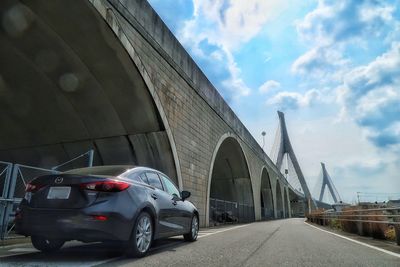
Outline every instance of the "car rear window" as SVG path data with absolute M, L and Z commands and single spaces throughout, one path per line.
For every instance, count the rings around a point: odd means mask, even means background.
M 143 182 L 147 184 L 149 184 L 147 177 L 145 174 L 146 173 L 143 173 L 139 175 L 139 177 L 141 180 Z
M 94 175 L 113 176 L 117 176 L 125 172 L 129 169 L 133 167 L 134 166 L 95 166 L 97 167 L 92 167 L 76 169 L 64 172 L 64 174 L 86 175 Z
M 180 193 L 176 186 L 165 176 L 163 175 L 159 175 L 163 181 L 166 188 L 166 191 L 171 195 L 175 195 L 176 197 L 180 197 Z
M 146 175 L 148 179 L 149 185 L 153 186 L 158 189 L 163 190 L 163 187 L 160 180 L 159 176 L 155 173 L 151 172 L 147 172 Z

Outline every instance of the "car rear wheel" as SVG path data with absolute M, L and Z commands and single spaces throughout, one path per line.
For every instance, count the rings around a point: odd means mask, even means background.
M 153 230 L 152 219 L 150 215 L 146 212 L 141 212 L 136 221 L 133 229 L 131 239 L 130 237 L 129 247 L 127 251 L 128 255 L 136 257 L 142 257 L 146 255 L 151 245 L 153 237 Z
M 198 217 L 195 215 L 193 215 L 191 223 L 191 228 L 190 232 L 184 235 L 185 242 L 186 241 L 192 242 L 197 240 L 199 230 L 199 226 Z
M 39 236 L 31 236 L 31 241 L 34 247 L 39 250 L 43 252 L 53 252 L 58 250 L 63 246 L 65 242 L 64 240 L 54 239 L 50 239 L 45 237 Z

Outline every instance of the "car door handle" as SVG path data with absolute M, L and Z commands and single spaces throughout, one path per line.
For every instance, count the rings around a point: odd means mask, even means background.
M 153 193 L 152 195 L 151 193 L 151 197 L 156 200 L 158 198 L 156 194 Z

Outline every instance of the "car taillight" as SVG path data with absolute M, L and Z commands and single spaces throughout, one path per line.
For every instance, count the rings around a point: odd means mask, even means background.
M 92 215 L 92 217 L 91 215 L 92 219 L 99 221 L 104 221 L 108 220 L 108 217 L 103 215 Z
M 32 192 L 32 193 L 36 192 L 45 185 L 33 184 L 29 183 L 27 184 L 26 185 L 25 192 Z
M 126 189 L 130 186 L 130 184 L 125 182 L 112 180 L 107 180 L 105 181 L 93 182 L 89 183 L 85 183 L 80 185 L 81 189 L 88 190 L 104 192 L 118 192 L 122 191 Z

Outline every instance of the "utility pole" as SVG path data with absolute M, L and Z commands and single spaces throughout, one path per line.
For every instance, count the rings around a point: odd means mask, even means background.
M 265 131 L 262 131 L 261 135 L 262 135 L 263 142 L 262 145 L 262 149 L 264 150 L 265 143 L 265 139 L 266 133 Z

